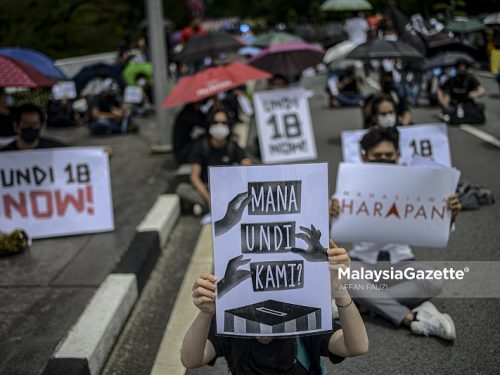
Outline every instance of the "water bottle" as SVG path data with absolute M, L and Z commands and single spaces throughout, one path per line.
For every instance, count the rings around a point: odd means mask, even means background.
M 457 117 L 461 119 L 464 117 L 464 109 L 462 104 L 459 104 L 457 108 Z

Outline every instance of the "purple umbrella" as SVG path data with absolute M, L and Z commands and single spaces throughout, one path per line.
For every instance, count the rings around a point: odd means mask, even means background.
M 309 67 L 315 66 L 321 63 L 325 52 L 322 48 L 309 44 L 301 42 L 291 42 L 289 43 L 276 44 L 264 50 L 252 58 L 248 63 L 255 67 L 268 72 L 274 75 L 278 74 L 288 77 L 293 77 L 298 75 L 305 69 Z

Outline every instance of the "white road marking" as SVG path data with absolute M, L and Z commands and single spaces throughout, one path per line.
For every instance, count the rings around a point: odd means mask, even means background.
M 485 132 L 470 125 L 464 124 L 465 125 L 460 125 L 460 129 L 474 136 L 499 148 L 500 148 L 500 140 L 493 136 Z
M 179 291 L 159 348 L 151 373 L 151 375 L 185 375 L 185 369 L 180 361 L 180 351 L 183 337 L 189 326 L 197 314 L 197 310 L 192 301 L 192 286 L 196 278 L 203 273 L 211 271 L 213 262 L 211 225 L 205 225 L 202 229 Z

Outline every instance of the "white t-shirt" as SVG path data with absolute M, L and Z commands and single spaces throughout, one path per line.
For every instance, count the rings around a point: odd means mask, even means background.
M 367 31 L 369 30 L 369 26 L 366 20 L 362 17 L 351 18 L 346 20 L 344 26 L 344 30 L 348 35 L 349 40 L 355 43 L 363 43 L 367 41 Z

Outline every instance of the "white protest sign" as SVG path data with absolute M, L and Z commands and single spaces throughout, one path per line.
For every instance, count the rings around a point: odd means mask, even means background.
M 428 158 L 438 163 L 448 167 L 452 166 L 450 149 L 447 132 L 447 128 L 445 124 L 423 124 L 421 125 L 415 125 L 398 127 L 399 133 L 399 144 L 401 156 L 400 164 L 407 165 L 411 163 L 412 158 L 416 155 Z M 344 131 L 341 135 L 342 143 L 343 161 L 351 163 L 362 163 L 361 152 L 359 142 L 369 130 L 357 130 L 353 131 Z
M 217 296 L 216 303 L 217 333 L 242 336 L 282 336 L 326 331 L 331 329 L 331 310 L 330 277 L 326 252 L 328 245 L 328 175 L 326 163 L 316 164 L 236 167 L 213 167 L 209 168 L 211 199 L 211 210 L 213 221 L 214 266 L 217 279 Z
M 0 228 L 6 232 L 19 228 L 25 229 L 31 238 L 39 238 L 108 231 L 114 230 L 113 209 L 111 194 L 108 156 L 102 148 L 59 148 L 43 150 L 4 152 L 1 157 L 0 174 L 1 195 L 0 200 Z
M 310 115 L 307 90 L 303 88 L 287 89 L 258 92 L 254 94 L 254 102 L 259 140 L 262 159 L 265 164 L 296 161 L 316 159 L 317 155 L 313 129 Z
M 77 97 L 76 88 L 75 83 L 72 81 L 65 81 L 63 82 L 59 82 L 52 86 L 52 93 L 55 100 L 58 100 L 66 98 L 67 99 L 73 99 Z
M 448 197 L 455 192 L 459 171 L 448 168 L 417 168 L 370 163 L 364 164 L 341 163 L 339 168 L 336 191 L 336 195 L 340 206 L 340 215 L 332 222 L 331 235 L 336 242 L 357 242 L 366 241 L 384 244 L 395 243 L 420 246 L 445 247 L 448 241 L 451 217 L 451 211 L 447 206 Z
M 142 103 L 143 99 L 143 90 L 141 87 L 135 86 L 127 86 L 124 91 L 124 101 L 125 103 L 134 104 L 138 104 Z

